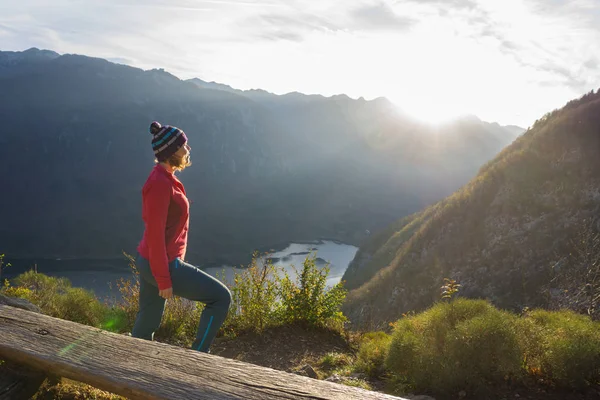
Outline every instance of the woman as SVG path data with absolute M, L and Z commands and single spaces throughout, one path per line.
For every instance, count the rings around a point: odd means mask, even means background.
M 196 337 L 192 345 L 193 349 L 208 353 L 211 344 L 227 315 L 232 296 L 226 286 L 216 279 L 184 261 L 186 251 L 189 221 L 189 204 L 183 184 L 175 177 L 174 173 L 190 166 L 190 150 L 185 133 L 179 128 L 161 124 L 155 121 L 148 128 L 153 136 L 152 142 L 156 163 L 142 190 L 142 216 L 145 223 L 144 235 L 137 249 L 138 255 L 136 262 L 140 277 L 139 309 L 132 333 L 134 337 L 152 340 L 155 332 L 160 324 L 166 300 L 175 295 L 195 301 L 201 301 L 206 305 L 200 319 Z

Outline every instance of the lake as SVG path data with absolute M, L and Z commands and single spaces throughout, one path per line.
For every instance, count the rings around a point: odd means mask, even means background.
M 110 300 L 119 297 L 116 283 L 120 278 L 131 279 L 132 275 L 124 259 L 118 260 L 53 260 L 37 261 L 38 272 L 51 276 L 68 278 L 74 287 L 81 287 L 91 290 L 102 299 Z M 296 278 L 294 267 L 300 269 L 305 258 L 312 252 L 317 258 L 316 265 L 321 267 L 329 263 L 330 273 L 326 284 L 330 287 L 338 283 L 358 250 L 355 246 L 328 240 L 306 243 L 291 243 L 284 249 L 270 254 L 273 265 L 288 272 L 291 278 Z M 14 266 L 7 269 L 3 275 L 9 279 L 33 266 L 33 260 L 9 260 Z M 225 266 L 217 267 L 201 268 L 212 276 L 225 274 L 226 280 L 231 281 L 235 271 L 241 271 L 238 267 Z

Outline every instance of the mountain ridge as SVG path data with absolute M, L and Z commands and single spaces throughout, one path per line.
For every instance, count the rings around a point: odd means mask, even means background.
M 0 86 L 6 95 L 0 101 L 0 117 L 5 122 L 0 139 L 0 167 L 12 171 L 2 185 L 8 195 L 7 206 L 0 210 L 0 239 L 8 256 L 63 257 L 118 257 L 123 250 L 133 253 L 142 231 L 139 207 L 140 189 L 153 162 L 147 126 L 152 119 L 183 128 L 191 139 L 193 167 L 180 174 L 192 202 L 189 259 L 202 264 L 228 264 L 246 262 L 254 249 L 288 241 L 306 241 L 325 236 L 358 245 L 369 231 L 373 231 L 448 194 L 468 180 L 489 159 L 514 139 L 510 132 L 488 123 L 463 122 L 438 131 L 402 117 L 388 100 L 360 101 L 344 96 L 315 98 L 297 94 L 280 97 L 261 94 L 267 101 L 212 88 L 204 90 L 161 69 L 144 70 L 93 57 L 51 54 L 50 59 L 0 68 Z M 277 101 L 284 97 L 303 101 Z M 10 126 L 19 126 L 19 130 L 6 129 Z

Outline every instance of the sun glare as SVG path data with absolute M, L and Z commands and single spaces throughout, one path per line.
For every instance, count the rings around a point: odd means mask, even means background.
M 390 100 L 402 111 L 422 122 L 432 125 L 440 125 L 451 121 L 467 113 L 466 111 L 456 103 L 444 102 L 434 99 L 425 99 L 413 98 L 409 99 L 403 98 L 390 97 Z

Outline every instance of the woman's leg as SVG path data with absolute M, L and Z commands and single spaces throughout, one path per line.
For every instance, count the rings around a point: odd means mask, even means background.
M 231 294 L 227 287 L 217 279 L 195 267 L 178 259 L 176 259 L 170 268 L 172 283 L 173 281 L 173 293 L 178 296 L 191 300 L 205 303 L 205 307 L 202 313 L 199 323 L 196 338 L 192 345 L 193 349 L 204 352 L 208 351 L 220 327 L 224 321 L 227 315 L 231 301 Z
M 151 272 L 149 262 L 139 255 L 136 260 L 136 266 L 139 272 L 140 285 L 139 302 L 139 307 L 134 326 L 132 332 L 132 336 L 135 337 L 149 340 L 153 340 L 154 333 L 160 325 L 165 305 L 165 299 L 158 295 L 159 291 L 155 280 Z

